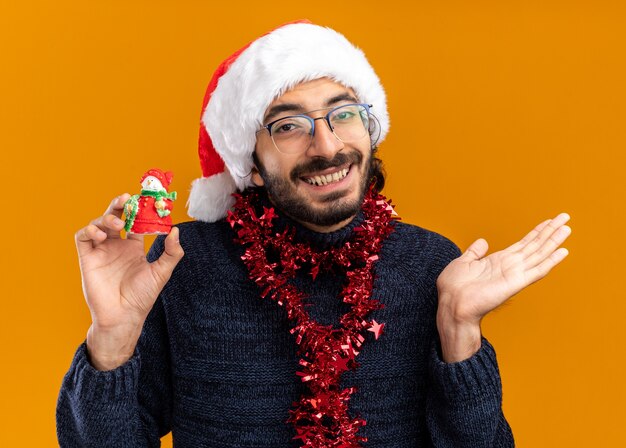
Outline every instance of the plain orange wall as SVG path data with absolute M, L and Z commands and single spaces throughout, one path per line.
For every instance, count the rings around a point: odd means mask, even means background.
M 539 222 L 562 211 L 570 212 L 573 233 L 566 245 L 571 255 L 545 279 L 527 289 L 484 320 L 483 331 L 497 349 L 503 380 L 505 412 L 520 447 L 626 447 L 624 361 L 624 186 L 623 181 L 626 111 L 625 67 L 626 15 L 620 1 L 531 2 L 483 1 L 463 2 L 307 2 L 109 1 L 20 1 L 0 5 L 0 138 L 3 198 L 1 334 L 3 345 L 0 446 L 56 446 L 55 409 L 59 387 L 75 350 L 84 338 L 91 319 L 83 297 L 73 238 L 75 231 L 103 212 L 111 199 L 122 192 L 138 193 L 141 173 L 154 166 L 175 171 L 173 186 L 179 196 L 173 216 L 176 222 L 188 220 L 184 206 L 192 180 L 200 175 L 196 149 L 200 108 L 204 90 L 217 63 L 243 44 L 282 23 L 304 17 L 339 30 L 365 51 L 387 89 L 392 131 L 380 150 L 388 171 L 387 193 L 404 220 L 443 233 L 464 249 L 478 237 L 485 237 L 494 251 L 514 243 Z

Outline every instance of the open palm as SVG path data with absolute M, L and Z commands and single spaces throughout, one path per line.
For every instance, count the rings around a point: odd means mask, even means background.
M 444 300 L 449 308 L 454 310 L 457 319 L 469 322 L 477 322 L 488 313 L 500 305 L 527 286 L 545 277 L 552 268 L 566 257 L 568 253 L 567 249 L 559 247 L 571 233 L 571 227 L 564 225 L 569 219 L 569 215 L 562 213 L 553 219 L 544 221 L 538 225 L 521 240 L 505 249 L 486 256 L 488 245 L 484 239 L 478 239 L 458 258 L 452 261 L 441 273 L 437 281 L 437 285 L 440 301 Z

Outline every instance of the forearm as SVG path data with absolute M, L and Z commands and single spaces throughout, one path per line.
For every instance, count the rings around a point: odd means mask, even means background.
M 56 413 L 57 435 L 60 447 L 78 447 L 115 446 L 140 447 L 157 446 L 153 443 L 148 443 L 149 436 L 138 423 L 140 410 L 137 405 L 137 396 L 140 367 L 140 357 L 135 356 L 117 369 L 109 371 L 98 371 L 88 362 L 85 344 L 81 344 L 75 355 L 69 370 L 63 380 L 57 403 Z
M 440 344 L 438 340 L 433 341 L 430 365 L 432 380 L 427 409 L 428 423 L 434 448 L 475 448 L 479 447 L 490 448 L 510 448 L 515 445 L 511 429 L 502 412 L 502 395 L 500 377 L 494 349 L 485 338 L 481 338 L 481 345 L 478 351 L 469 358 L 463 361 L 448 363 L 443 360 L 439 350 Z

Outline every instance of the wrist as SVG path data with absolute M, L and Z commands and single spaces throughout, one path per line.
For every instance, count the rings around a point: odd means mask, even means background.
M 450 306 L 444 301 L 438 309 L 436 322 L 440 340 L 443 361 L 447 363 L 459 362 L 469 358 L 475 354 L 480 348 L 482 344 L 482 337 L 480 323 L 480 319 L 470 318 L 464 314 L 460 313 Z
M 126 363 L 132 356 L 135 350 L 142 328 L 134 328 L 113 330 L 100 328 L 92 324 L 87 332 L 86 343 L 89 360 L 93 367 L 101 371 L 108 370 L 112 370 Z

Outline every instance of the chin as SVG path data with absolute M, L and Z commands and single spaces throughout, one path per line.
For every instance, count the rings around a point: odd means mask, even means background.
M 357 191 L 353 190 L 349 191 L 341 191 L 330 193 L 321 198 L 308 202 L 301 202 L 301 207 L 295 210 L 292 208 L 289 215 L 298 220 L 320 226 L 333 226 L 343 222 L 357 215 L 361 208 L 364 195 L 359 195 Z

